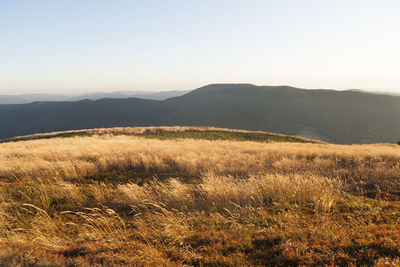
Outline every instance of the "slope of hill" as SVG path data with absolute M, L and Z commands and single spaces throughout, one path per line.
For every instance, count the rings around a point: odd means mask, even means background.
M 399 265 L 400 241 L 400 146 L 387 144 L 361 145 L 345 145 L 301 143 L 234 141 L 243 131 L 220 131 L 237 135 L 233 139 L 228 135 L 220 140 L 182 139 L 180 134 L 193 134 L 192 128 L 150 128 L 86 130 L 96 135 L 76 134 L 74 138 L 54 138 L 0 143 L 0 266 L 374 266 L 395 266 Z M 214 139 L 217 128 L 201 128 L 195 133 L 206 139 Z M 58 133 L 50 133 L 47 137 L 60 137 Z M 146 134 L 134 137 L 131 133 L 142 133 Z M 143 138 L 150 134 L 153 139 Z
M 110 128 L 90 129 L 66 131 L 21 136 L 0 140 L 0 143 L 23 141 L 42 139 L 63 138 L 89 136 L 133 136 L 165 140 L 168 139 L 192 139 L 215 140 L 251 141 L 260 142 L 287 142 L 310 143 L 323 143 L 318 141 L 304 138 L 260 131 L 255 131 L 237 130 L 212 127 L 195 127 L 120 127 Z
M 248 84 L 215 84 L 196 89 L 185 95 L 160 101 L 133 98 L 127 99 L 102 99 L 94 101 L 62 102 L 42 102 L 20 105 L 0 105 L 0 138 L 44 132 L 104 127 L 129 126 L 173 125 L 203 125 L 219 127 L 276 132 L 337 143 L 360 143 L 397 142 L 400 138 L 400 97 L 348 91 L 320 90 L 307 90 L 284 86 L 256 86 Z

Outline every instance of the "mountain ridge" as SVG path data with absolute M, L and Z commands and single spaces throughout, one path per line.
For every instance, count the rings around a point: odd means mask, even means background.
M 26 104 L 36 102 L 61 101 L 78 101 L 87 99 L 92 100 L 98 100 L 104 98 L 132 98 L 132 97 L 145 99 L 156 100 L 164 100 L 171 97 L 180 96 L 190 91 L 191 90 L 172 90 L 170 91 L 125 91 L 103 92 L 94 92 L 75 95 L 73 94 L 32 94 L 10 95 L 0 95 L 0 104 Z
M 202 125 L 229 128 L 275 132 L 336 143 L 362 143 L 397 142 L 400 138 L 400 97 L 384 95 L 377 95 L 360 92 L 348 91 L 301 89 L 289 86 L 259 86 L 248 84 L 211 84 L 191 91 L 183 95 L 160 101 L 135 98 L 118 99 L 104 98 L 97 100 L 84 100 L 73 102 L 39 102 L 17 105 L 0 105 L 0 138 L 7 138 L 19 135 L 53 131 L 122 126 L 179 126 Z

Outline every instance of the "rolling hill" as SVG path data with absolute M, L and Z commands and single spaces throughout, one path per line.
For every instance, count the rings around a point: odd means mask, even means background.
M 163 127 L 125 127 L 103 128 L 63 131 L 56 132 L 35 134 L 16 137 L 0 140 L 1 143 L 57 138 L 81 137 L 100 136 L 131 136 L 165 140 L 171 139 L 175 140 L 182 139 L 222 140 L 265 142 L 285 142 L 308 143 L 318 143 L 322 144 L 322 142 L 315 140 L 292 136 L 260 131 L 252 131 L 228 129 L 212 127 L 200 127 L 188 126 L 184 127 L 178 126 L 173 127 L 165 126 Z
M 400 97 L 351 91 L 319 90 L 300 89 L 287 86 L 257 86 L 249 84 L 213 84 L 192 91 L 184 95 L 160 101 L 135 98 L 121 99 L 106 98 L 97 100 L 90 100 L 55 102 L 39 102 L 16 105 L 0 105 L 0 138 L 4 138 L 35 133 L 105 127 L 132 126 L 202 125 L 251 130 L 260 130 L 298 136 L 336 143 L 362 143 L 397 142 L 400 138 Z

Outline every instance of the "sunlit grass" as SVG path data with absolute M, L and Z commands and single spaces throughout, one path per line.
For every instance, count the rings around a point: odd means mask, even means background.
M 399 200 L 400 184 L 400 147 L 393 145 L 362 145 L 346 146 L 326 144 L 257 142 L 225 140 L 176 139 L 160 140 L 135 136 L 106 134 L 100 135 L 45 139 L 0 144 L 0 265 L 147 265 L 151 266 L 212 265 L 245 266 L 252 265 L 350 265 L 397 264 L 400 256 Z

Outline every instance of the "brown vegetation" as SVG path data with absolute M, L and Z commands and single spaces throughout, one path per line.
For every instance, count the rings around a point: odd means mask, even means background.
M 241 141 L 175 140 L 146 139 L 134 136 L 96 135 L 85 137 L 44 139 L 0 144 L 0 264 L 11 265 L 165 265 L 169 266 L 194 265 L 225 265 L 236 266 L 259 265 L 360 265 L 399 264 L 400 250 L 399 204 L 400 180 L 400 148 L 396 145 L 361 145 L 345 146 L 325 144 L 279 143 L 262 143 Z

